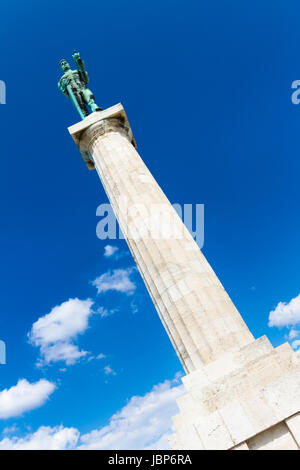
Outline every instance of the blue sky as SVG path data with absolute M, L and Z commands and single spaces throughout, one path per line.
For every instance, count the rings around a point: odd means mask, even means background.
M 96 207 L 107 200 L 96 172 L 89 172 L 67 131 L 68 126 L 78 121 L 76 112 L 56 87 L 60 74 L 58 63 L 62 57 L 70 60 L 73 49 L 79 50 L 86 64 L 97 103 L 104 108 L 122 102 L 131 124 L 140 154 L 172 203 L 201 203 L 205 205 L 205 241 L 203 251 L 256 338 L 266 333 L 275 347 L 287 339 L 298 341 L 297 325 L 300 321 L 299 234 L 300 107 L 291 103 L 291 83 L 300 78 L 300 57 L 299 2 L 267 1 L 132 1 L 42 2 L 2 2 L 0 20 L 1 57 L 0 78 L 7 86 L 7 104 L 0 105 L 1 143 L 0 199 L 1 211 L 0 249 L 1 265 L 0 273 L 1 299 L 0 337 L 7 345 L 7 364 L 0 367 L 0 448 L 49 446 L 101 448 L 116 447 L 139 448 L 167 446 L 165 436 L 170 430 L 170 416 L 176 414 L 175 398 L 182 392 L 179 377 L 183 371 L 123 241 L 103 241 L 96 238 Z M 63 358 L 73 357 L 73 361 L 57 361 L 47 337 L 41 333 L 39 319 L 56 312 L 65 319 L 64 340 L 56 340 Z M 93 281 L 102 277 L 111 283 L 112 289 L 98 294 Z M 112 256 L 104 256 L 107 244 L 119 248 Z M 129 289 L 113 288 L 118 275 Z M 77 310 L 79 324 L 71 324 Z M 20 402 L 20 391 L 28 401 Z

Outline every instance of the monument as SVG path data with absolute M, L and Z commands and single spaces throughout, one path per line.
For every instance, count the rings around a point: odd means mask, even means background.
M 254 450 L 281 449 L 300 450 L 300 352 L 294 352 L 287 342 L 274 349 L 265 336 L 255 340 L 210 265 L 137 152 L 136 145 L 126 114 L 121 103 L 104 110 L 95 109 L 94 101 L 86 99 L 84 75 L 79 74 L 80 82 L 63 92 L 73 100 L 82 120 L 68 129 L 89 169 L 96 168 L 132 254 L 161 320 L 186 373 L 183 382 L 187 393 L 177 400 L 180 413 L 173 418 L 175 433 L 169 438 L 172 449 Z M 149 228 L 154 219 L 157 225 L 155 237 Z M 81 111 L 87 103 L 93 112 L 87 115 Z M 168 118 L 167 110 L 161 109 L 161 118 Z M 83 70 L 77 54 L 78 72 Z M 163 206 L 165 216 L 160 215 Z
M 69 63 L 64 58 L 60 62 L 60 67 L 64 73 L 58 83 L 58 88 L 66 97 L 70 98 L 73 104 L 79 113 L 82 119 L 89 115 L 88 106 L 92 112 L 101 111 L 100 107 L 96 105 L 94 95 L 87 87 L 89 80 L 88 74 L 86 72 L 84 63 L 81 58 L 79 53 L 74 50 L 72 57 L 77 67 L 77 70 L 71 70 Z

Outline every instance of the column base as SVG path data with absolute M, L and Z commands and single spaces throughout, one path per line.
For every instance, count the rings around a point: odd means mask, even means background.
M 287 342 L 274 349 L 268 339 L 264 336 L 235 352 L 224 354 L 221 358 L 191 373 L 182 379 L 188 393 L 177 400 L 180 413 L 173 418 L 176 432 L 169 439 L 172 449 L 226 450 L 291 449 L 300 450 L 300 352 L 294 352 Z

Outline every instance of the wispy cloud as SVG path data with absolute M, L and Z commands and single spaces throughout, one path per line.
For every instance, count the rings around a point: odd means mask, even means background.
M 107 258 L 110 257 L 114 256 L 119 250 L 119 248 L 115 246 L 110 245 L 106 245 L 104 248 L 104 254 L 103 256 Z
M 172 381 L 168 380 L 153 387 L 151 391 L 143 396 L 133 396 L 122 409 L 112 416 L 107 425 L 80 436 L 79 432 L 76 428 L 52 427 L 41 427 L 34 433 L 30 433 L 23 437 L 4 437 L 0 442 L 0 449 L 106 449 L 110 450 L 131 449 L 170 449 L 167 438 L 172 432 L 172 421 L 171 417 L 178 413 L 176 399 L 184 393 L 183 386 L 179 384 L 179 378 L 177 375 Z
M 52 427 L 42 426 L 34 433 L 29 433 L 23 437 L 6 437 L 0 441 L 0 450 L 63 450 L 75 448 L 79 438 L 79 431 L 74 428 L 68 428 L 61 426 Z
M 290 340 L 292 340 L 299 336 L 300 331 L 292 329 L 289 331 L 288 338 Z
M 7 435 L 12 434 L 19 432 L 19 427 L 15 424 L 12 425 L 8 427 L 5 427 L 2 432 L 3 435 Z
M 78 346 L 73 343 L 77 336 L 85 332 L 88 327 L 88 323 L 90 316 L 94 313 L 92 309 L 93 302 L 91 299 L 81 300 L 74 298 L 67 301 L 53 308 L 50 313 L 39 318 L 33 325 L 31 330 L 28 335 L 30 343 L 35 346 L 40 348 L 40 358 L 37 365 L 49 364 L 55 362 L 63 361 L 68 365 L 73 364 L 81 358 L 87 355 L 87 351 L 79 350 Z
M 161 449 L 168 449 L 169 445 L 166 437 L 172 432 L 172 422 L 171 417 L 178 413 L 178 408 L 175 400 L 184 393 L 183 386 L 179 384 L 177 376 L 174 380 L 165 382 L 153 387 L 151 391 L 143 396 L 135 396 L 131 398 L 127 405 L 118 412 L 112 416 L 108 425 L 100 429 L 81 436 L 79 448 L 86 449 L 136 449 L 155 448 L 158 441 L 161 443 Z
M 141 304 L 141 298 L 136 296 L 134 300 L 131 301 L 130 305 L 132 313 L 134 314 L 138 313 L 140 304 Z
M 101 306 L 96 310 L 96 313 L 100 314 L 101 317 L 107 317 L 112 315 L 119 311 L 119 309 L 118 308 L 108 309 Z
M 294 341 L 293 341 L 291 345 L 293 346 L 291 347 L 295 350 L 298 350 L 300 347 L 300 340 L 296 340 Z
M 104 252 L 103 256 L 106 258 L 111 258 L 114 260 L 119 260 L 130 255 L 130 252 L 127 250 L 120 251 L 120 250 L 117 246 L 107 245 L 104 248 Z
M 101 353 L 97 355 L 96 358 L 98 360 L 104 359 L 106 356 L 102 353 Z
M 47 380 L 42 379 L 37 382 L 33 383 L 28 382 L 26 379 L 20 379 L 16 385 L 10 388 L 0 391 L 0 419 L 5 419 L 21 415 L 26 412 L 39 407 L 44 404 L 49 397 L 54 391 L 56 387 L 55 385 Z
M 104 293 L 110 291 L 116 291 L 130 295 L 134 292 L 136 288 L 136 284 L 132 281 L 131 277 L 137 268 L 131 267 L 124 269 L 116 269 L 105 273 L 96 278 L 91 284 L 96 287 L 98 294 Z
M 80 359 L 88 354 L 89 351 L 79 350 L 78 346 L 70 343 L 57 342 L 52 345 L 46 345 L 41 348 L 41 357 L 38 359 L 37 364 L 38 367 L 42 367 L 47 364 L 59 362 L 64 362 L 68 365 L 72 365 L 76 363 Z
M 111 365 L 108 365 L 104 367 L 104 371 L 106 375 L 116 375 L 116 372 L 109 366 Z

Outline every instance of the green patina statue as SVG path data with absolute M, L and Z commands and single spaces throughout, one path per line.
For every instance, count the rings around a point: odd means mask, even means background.
M 64 58 L 60 62 L 60 67 L 64 73 L 58 83 L 58 88 L 66 97 L 70 98 L 73 104 L 79 113 L 82 119 L 89 115 L 88 106 L 91 110 L 93 112 L 102 110 L 95 102 L 94 94 L 86 86 L 90 80 L 85 69 L 84 63 L 78 52 L 74 51 L 73 58 L 77 66 L 77 70 L 71 70 L 69 63 Z

